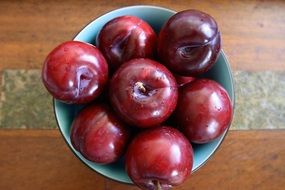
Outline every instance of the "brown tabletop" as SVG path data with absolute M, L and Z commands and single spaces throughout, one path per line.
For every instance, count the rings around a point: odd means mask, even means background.
M 225 1 L 152 1 L 148 0 L 140 1 L 97 1 L 87 0 L 77 1 L 73 0 L 65 1 L 16 1 L 1 0 L 0 5 L 0 76 L 3 75 L 0 85 L 5 82 L 6 71 L 15 70 L 21 70 L 28 71 L 41 69 L 42 63 L 48 52 L 61 42 L 69 40 L 83 27 L 95 18 L 111 10 L 125 6 L 143 4 L 162 6 L 178 11 L 186 9 L 197 9 L 207 12 L 216 19 L 222 32 L 223 48 L 229 59 L 233 72 L 241 72 L 265 73 L 269 71 L 279 74 L 279 78 L 285 79 L 283 74 L 285 70 L 285 1 Z M 39 125 L 36 129 L 16 123 L 9 127 L 4 117 L 17 117 L 17 115 L 5 114 L 3 106 L 1 112 L 1 101 L 6 98 L 3 94 L 0 98 L 0 189 L 6 190 L 29 189 L 66 189 L 129 190 L 138 188 L 109 180 L 90 170 L 75 157 L 68 148 L 57 129 L 45 129 L 49 127 L 41 127 L 41 121 L 30 125 Z M 267 189 L 280 190 L 285 188 L 285 115 L 284 102 L 276 100 L 281 111 L 271 121 L 278 119 L 278 126 L 274 125 L 260 129 L 253 123 L 243 123 L 250 126 L 244 130 L 237 130 L 242 127 L 234 127 L 229 133 L 221 147 L 209 161 L 183 184 L 175 189 L 180 190 L 204 190 L 227 189 L 242 190 Z M 285 98 L 284 90 L 280 90 L 279 96 Z M 270 115 L 262 115 L 270 120 Z M 32 123 L 33 119 L 32 115 L 28 120 Z M 236 125 L 244 125 L 240 122 L 236 121 Z

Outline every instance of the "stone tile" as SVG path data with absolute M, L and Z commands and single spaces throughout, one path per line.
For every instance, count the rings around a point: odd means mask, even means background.
M 236 97 L 235 114 L 231 129 L 276 129 L 285 128 L 285 72 L 254 72 L 238 71 L 234 73 Z M 55 128 L 56 124 L 53 112 L 52 103 L 52 98 L 48 93 L 42 84 L 40 76 L 40 70 L 5 70 L 0 73 L 1 80 L 0 85 L 2 86 L 0 92 L 0 128 Z
M 52 106 L 52 98 L 47 92 L 42 84 L 40 74 L 40 70 L 3 70 L 2 73 L 2 82 L 0 102 L 0 127 L 3 128 L 56 128 L 56 123 L 54 117 Z
M 276 129 L 285 128 L 285 72 L 274 72 L 270 71 L 262 72 L 254 72 L 238 71 L 234 73 L 235 84 L 236 98 L 236 102 L 235 113 L 233 123 L 231 129 Z

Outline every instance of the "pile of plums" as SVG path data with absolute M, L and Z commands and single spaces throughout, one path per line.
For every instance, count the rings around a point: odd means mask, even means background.
M 221 37 L 216 21 L 208 14 L 195 10 L 186 10 L 173 15 L 164 25 L 157 35 L 149 24 L 143 20 L 134 16 L 123 16 L 115 18 L 104 25 L 97 38 L 96 46 L 87 43 L 76 41 L 70 41 L 63 43 L 50 52 L 43 65 L 42 76 L 43 82 L 47 89 L 56 99 L 69 104 L 85 104 L 85 108 L 75 117 L 71 127 L 71 140 L 73 147 L 87 159 L 96 163 L 105 164 L 114 162 L 124 156 L 126 171 L 134 183 L 142 189 L 150 190 L 159 189 L 167 189 L 180 184 L 190 175 L 193 163 L 193 152 L 191 143 L 207 143 L 217 138 L 229 127 L 232 116 L 232 103 L 225 89 L 215 81 L 200 77 L 215 64 L 221 49 Z

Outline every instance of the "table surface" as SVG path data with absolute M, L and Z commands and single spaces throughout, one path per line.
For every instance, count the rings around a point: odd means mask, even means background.
M 218 21 L 222 36 L 224 49 L 234 71 L 248 71 L 255 72 L 268 70 L 279 72 L 285 71 L 285 1 L 232 1 L 228 0 L 212 1 L 177 1 L 143 0 L 134 2 L 129 0 L 117 1 L 94 1 L 86 0 L 78 1 L 74 0 L 64 1 L 16 1 L 1 0 L 0 5 L 0 74 L 8 69 L 40 69 L 43 61 L 48 52 L 61 42 L 69 40 L 83 27 L 95 18 L 109 11 L 120 7 L 139 4 L 158 5 L 178 11 L 188 9 L 199 9 L 212 15 Z M 74 156 L 67 147 L 58 130 L 22 129 L 0 129 L 0 189 L 12 190 L 23 189 L 87 189 L 110 190 L 128 190 L 137 189 L 136 187 L 118 183 L 104 178 L 89 169 Z M 265 189 L 284 190 L 285 182 L 285 129 L 277 129 L 273 130 L 231 130 L 221 147 L 209 161 L 183 184 L 175 189 L 179 190 L 198 189 Z

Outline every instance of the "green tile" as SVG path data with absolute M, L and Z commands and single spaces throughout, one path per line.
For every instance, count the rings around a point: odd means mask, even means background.
M 231 129 L 276 129 L 285 128 L 285 72 L 254 72 L 238 71 L 234 73 L 236 97 L 235 115 Z M 40 70 L 5 70 L 0 73 L 1 80 L 0 97 L 0 128 L 56 128 L 56 124 L 52 107 L 52 98 L 48 93 L 42 84 L 40 74 Z
M 2 73 L 2 82 L 0 108 L 0 127 L 3 128 L 55 128 L 56 124 L 54 118 L 52 106 L 52 99 L 42 84 L 40 74 L 40 70 L 4 70 Z
M 234 73 L 235 84 L 236 98 L 236 103 L 234 120 L 231 129 L 276 129 L 285 128 L 285 72 L 276 72 L 271 71 L 261 72 L 253 72 L 239 71 Z

